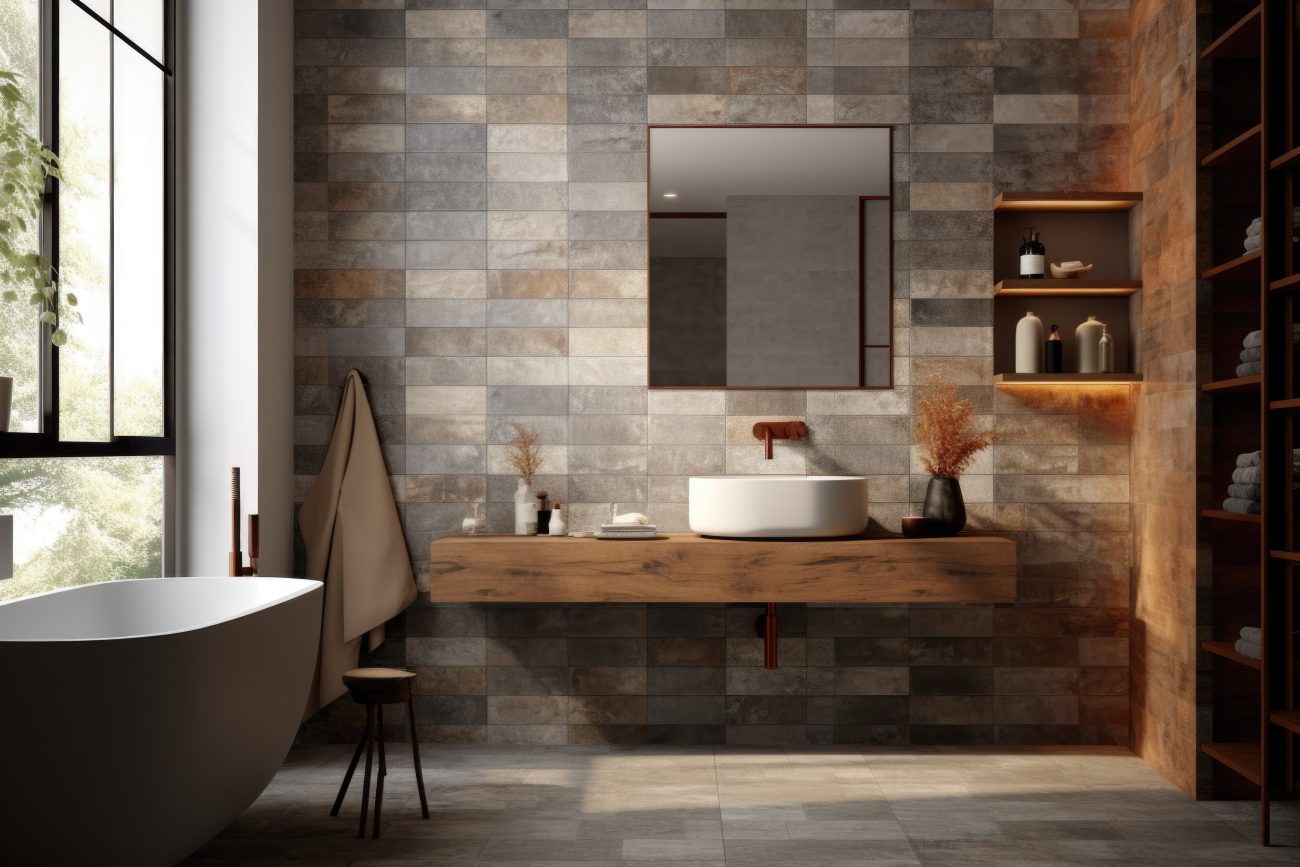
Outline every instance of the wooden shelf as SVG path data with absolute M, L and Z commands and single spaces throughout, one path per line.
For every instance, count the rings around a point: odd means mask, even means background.
M 1140 382 L 1143 376 L 1138 373 L 1001 373 L 994 376 L 994 384 L 1123 384 Z
M 1261 751 L 1259 743 L 1205 743 L 1201 748 L 1204 753 L 1252 782 L 1259 784 L 1261 780 Z
M 1300 399 L 1295 398 L 1271 401 L 1269 407 L 1271 410 L 1283 412 L 1293 412 L 1300 411 Z
M 1224 167 L 1245 165 L 1257 161 L 1260 157 L 1260 142 L 1263 125 L 1257 124 L 1213 151 L 1201 160 L 1201 165 L 1205 167 Z
M 1140 290 L 1143 286 L 1140 280 L 1038 279 L 1007 279 L 999 281 L 995 284 L 995 297 L 1032 296 L 1078 297 L 1101 296 L 1129 296 Z
M 1270 551 L 1270 556 L 1274 559 L 1289 562 L 1300 563 L 1300 552 L 1275 549 Z
M 1260 274 L 1260 265 L 1261 255 L 1259 250 L 1255 250 L 1211 268 L 1202 274 L 1202 279 L 1208 280 L 1249 279 L 1257 279 Z
M 1230 27 L 1201 52 L 1201 58 L 1207 60 L 1219 60 L 1257 58 L 1260 54 L 1262 10 L 1262 5 L 1255 7 L 1242 18 Z
M 1257 514 L 1253 515 L 1236 513 L 1220 509 L 1202 509 L 1200 513 L 1202 517 L 1218 520 L 1230 521 L 1255 524 L 1262 524 L 1262 516 Z
M 1270 283 L 1270 289 L 1274 291 L 1295 291 L 1300 290 L 1300 274 L 1294 274 Z
M 1204 641 L 1200 647 L 1206 651 L 1212 654 L 1256 670 L 1261 670 L 1261 661 L 1238 653 L 1234 647 L 1234 642 L 1222 641 Z
M 1269 162 L 1270 168 L 1274 170 L 1281 170 L 1288 169 L 1300 164 L 1300 146 L 1297 146 Z
M 1209 393 L 1241 393 L 1258 392 L 1262 382 L 1262 375 L 1257 374 L 1246 376 L 1208 382 L 1202 384 L 1201 391 Z
M 1293 733 L 1300 734 L 1300 710 L 1278 710 L 1271 713 L 1270 718 L 1273 723 Z
M 1112 212 L 1128 211 L 1142 202 L 1142 194 L 1138 192 L 1004 192 L 995 196 L 993 206 L 994 211 Z

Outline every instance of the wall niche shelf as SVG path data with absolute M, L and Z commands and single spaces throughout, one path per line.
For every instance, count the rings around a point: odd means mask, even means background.
M 1132 252 L 1139 248 L 1134 209 L 1141 205 L 1142 193 L 1109 191 L 1091 192 L 1066 191 L 1062 192 L 1003 192 L 993 200 L 994 354 L 995 384 L 1117 384 L 1141 382 L 1141 374 L 1130 372 L 1134 365 L 1130 320 L 1135 295 L 1142 289 L 1140 263 Z M 1063 337 L 1063 373 L 1015 373 L 1015 332 L 1018 321 L 1030 311 L 1042 321 L 1046 333 L 1054 323 Z M 1101 374 L 1076 374 L 1075 328 L 1091 315 L 1107 325 L 1115 342 L 1115 366 L 1120 372 Z M 1025 231 L 1031 227 L 1039 231 L 1048 262 L 1078 260 L 1095 266 L 1087 276 L 1075 279 L 1020 279 L 1018 253 Z
M 1234 646 L 1234 642 L 1226 641 L 1204 641 L 1201 646 L 1205 651 L 1217 656 L 1256 670 L 1261 668 L 1260 661 L 1237 652 Z

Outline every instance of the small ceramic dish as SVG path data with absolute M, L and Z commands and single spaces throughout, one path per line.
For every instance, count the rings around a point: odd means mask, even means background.
M 940 531 L 940 521 L 922 516 L 910 516 L 902 518 L 902 534 L 908 538 L 928 538 L 943 535 Z
M 1093 264 L 1087 264 L 1077 261 L 1069 261 L 1058 264 L 1054 263 L 1050 263 L 1051 276 L 1055 279 L 1065 279 L 1079 277 L 1088 273 L 1094 268 Z

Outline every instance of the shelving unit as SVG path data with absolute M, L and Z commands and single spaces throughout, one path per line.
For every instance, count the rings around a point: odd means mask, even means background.
M 1205 88 L 1209 124 L 1204 125 L 1201 189 L 1209 191 L 1209 201 L 1199 202 L 1203 279 L 1211 284 L 1210 300 L 1200 319 L 1210 325 L 1209 339 L 1197 341 L 1210 351 L 1209 378 L 1201 383 L 1203 420 L 1197 427 L 1209 441 L 1199 452 L 1210 457 L 1200 469 L 1213 501 L 1200 511 L 1212 585 L 1209 600 L 1213 639 L 1202 643 L 1207 659 L 1224 660 L 1208 670 L 1213 715 L 1210 731 L 1200 731 L 1200 748 L 1217 769 L 1205 795 L 1213 797 L 1259 797 L 1261 804 L 1261 843 L 1270 843 L 1270 803 L 1276 796 L 1294 792 L 1300 759 L 1295 738 L 1300 732 L 1295 630 L 1300 621 L 1295 576 L 1300 573 L 1300 531 L 1292 482 L 1292 449 L 1300 444 L 1300 353 L 1293 344 L 1291 323 L 1300 322 L 1300 284 L 1291 215 L 1300 187 L 1300 131 L 1295 104 L 1300 58 L 1296 43 L 1296 4 L 1279 1 L 1212 0 L 1209 16 L 1218 35 L 1201 53 L 1211 87 Z M 1240 452 L 1260 450 L 1260 515 L 1238 515 L 1218 508 Z M 1243 335 L 1262 330 L 1261 371 L 1257 375 L 1234 376 Z M 1261 627 L 1261 659 L 1255 660 L 1237 653 L 1234 646 L 1240 626 Z M 1263 218 L 1259 249 L 1243 250 L 1245 227 L 1256 215 Z M 1258 102 L 1242 96 L 1258 92 Z
M 994 383 L 1000 385 L 1031 384 L 1079 385 L 1096 384 L 1133 384 L 1143 379 L 1139 373 L 1080 374 L 1076 372 L 1027 374 L 1014 372 L 1014 335 L 1017 321 L 1030 310 L 1042 319 L 1045 327 L 1057 323 L 1063 338 L 1065 371 L 1075 371 L 1074 328 L 1092 314 L 1109 326 L 1115 342 L 1116 367 L 1121 371 L 1133 370 L 1130 328 L 1132 297 L 1143 288 L 1129 255 L 1133 224 L 1130 213 L 1141 204 L 1142 195 L 1134 192 L 1004 192 L 994 198 Z M 1042 232 L 1049 262 L 1075 259 L 1095 264 L 1092 272 L 1078 279 L 1019 279 L 1017 255 L 1023 230 L 1032 225 Z

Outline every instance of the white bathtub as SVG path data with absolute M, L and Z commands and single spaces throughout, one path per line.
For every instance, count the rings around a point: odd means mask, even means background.
M 300 723 L 313 678 L 320 625 L 321 583 L 285 578 L 168 578 L 112 582 L 72 588 L 0 604 L 0 860 L 13 865 L 174 865 L 215 835 L 258 797 L 281 763 Z

